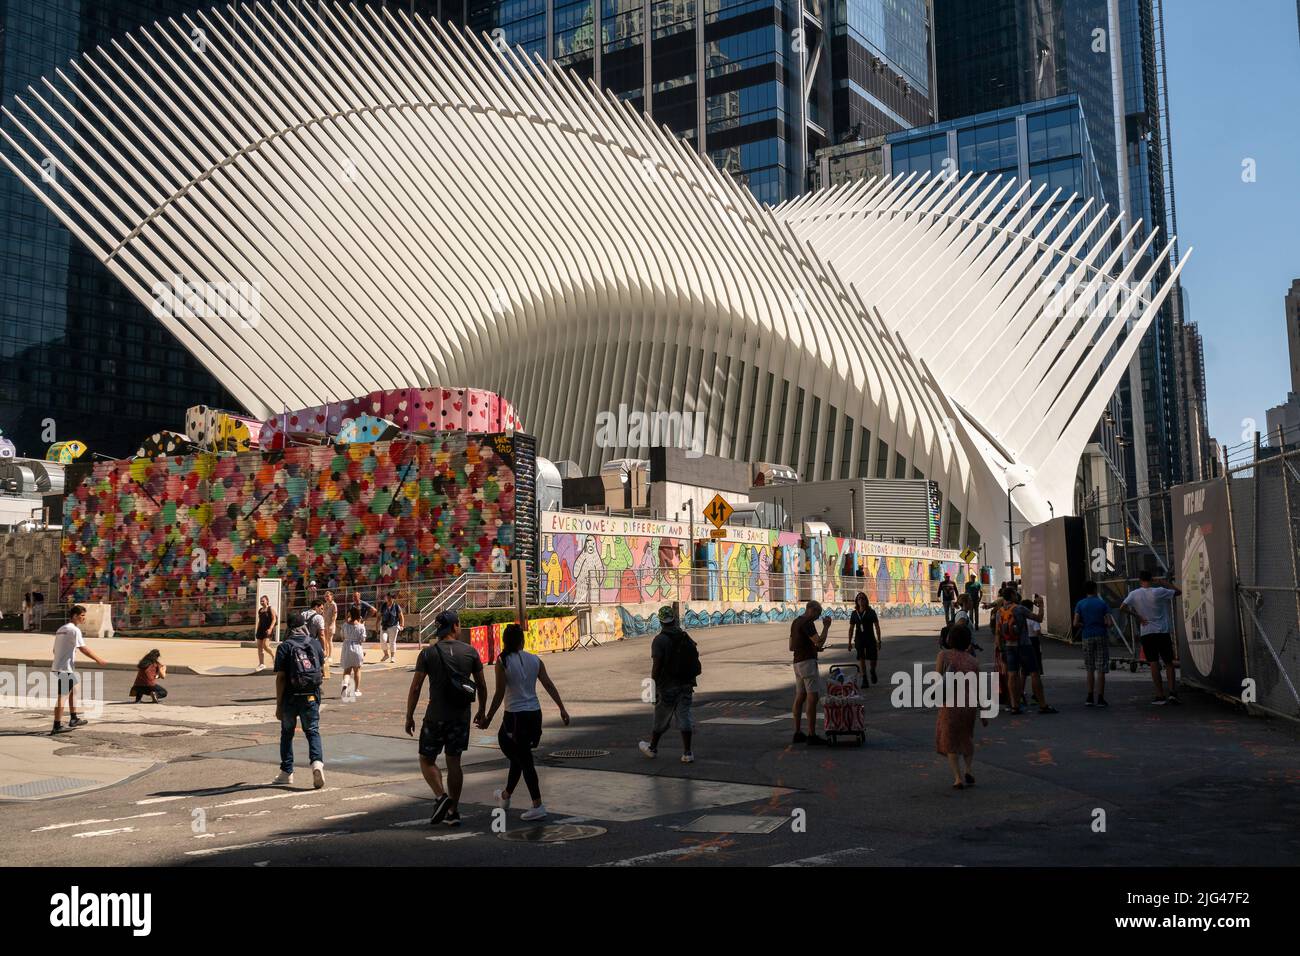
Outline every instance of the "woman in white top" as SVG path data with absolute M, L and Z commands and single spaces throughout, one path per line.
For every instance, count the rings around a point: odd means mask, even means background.
M 348 608 L 345 621 L 339 628 L 343 642 L 340 657 L 340 665 L 344 672 L 343 685 L 341 696 L 345 697 L 349 696 L 349 677 L 351 682 L 351 696 L 360 697 L 359 680 L 365 654 L 364 642 L 366 637 L 366 632 L 361 620 L 361 610 L 354 605 Z
M 498 738 L 501 751 L 510 761 L 507 785 L 495 793 L 500 808 L 508 809 L 512 794 L 522 775 L 532 800 L 532 809 L 522 813 L 522 819 L 528 821 L 544 819 L 548 814 L 542 802 L 538 777 L 531 750 L 539 744 L 542 731 L 542 715 L 535 685 L 539 680 L 557 706 L 563 723 L 567 726 L 571 719 L 539 656 L 524 651 L 524 631 L 518 623 L 512 623 L 504 629 L 501 652 L 495 663 L 495 693 L 490 709 L 478 726 L 487 730 L 504 698 L 505 714 Z

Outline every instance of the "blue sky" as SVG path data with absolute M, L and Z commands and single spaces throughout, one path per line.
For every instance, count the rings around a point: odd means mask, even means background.
M 1205 344 L 1210 431 L 1227 446 L 1243 441 L 1243 419 L 1254 419 L 1264 431 L 1264 409 L 1283 401 L 1290 386 L 1282 299 L 1294 278 L 1300 278 L 1300 31 L 1295 0 L 1165 0 L 1165 33 L 1180 248 L 1196 247 L 1182 277 L 1190 299 L 1190 319 L 1198 323 Z M 1242 181 L 1242 163 L 1255 160 L 1256 182 Z

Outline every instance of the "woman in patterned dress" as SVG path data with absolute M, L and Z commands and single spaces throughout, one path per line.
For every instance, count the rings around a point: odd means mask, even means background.
M 953 789 L 960 790 L 975 784 L 972 769 L 974 745 L 973 740 L 975 720 L 979 711 L 978 699 L 965 701 L 966 706 L 956 706 L 957 701 L 947 701 L 945 692 L 944 705 L 939 708 L 936 725 L 936 752 L 947 757 L 954 778 Z M 949 672 L 978 674 L 978 664 L 970 653 L 971 635 L 967 627 L 955 624 L 949 632 L 949 647 L 940 651 L 935 664 L 936 671 L 942 676 Z M 965 761 L 964 776 L 959 763 Z

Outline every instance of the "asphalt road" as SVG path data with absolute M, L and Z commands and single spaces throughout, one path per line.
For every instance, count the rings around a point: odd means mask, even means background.
M 696 763 L 682 765 L 672 731 L 653 762 L 635 747 L 648 730 L 650 706 L 640 701 L 650 642 L 644 638 L 544 658 L 575 720 L 566 730 L 548 699 L 540 759 L 543 794 L 552 813 L 545 826 L 520 822 L 521 799 L 502 821 L 494 819 L 490 791 L 504 781 L 505 762 L 495 747 L 495 733 L 473 732 L 461 828 L 429 827 L 429 795 L 401 723 L 410 670 L 365 673 L 360 701 L 343 703 L 332 680 L 321 716 L 328 778 L 324 790 L 312 790 L 303 747 L 294 787 L 271 787 L 278 763 L 271 677 L 171 677 L 166 705 L 114 705 L 114 721 L 97 722 L 58 739 L 62 754 L 155 759 L 153 768 L 102 790 L 29 802 L 7 801 L 1 816 L 5 865 L 170 866 L 255 865 L 773 865 L 1074 865 L 1293 864 L 1300 856 L 1300 741 L 1293 727 L 1248 716 L 1191 691 L 1180 708 L 1150 706 L 1150 678 L 1116 671 L 1108 687 L 1109 711 L 1085 709 L 1080 651 L 1055 644 L 1046 648 L 1048 694 L 1059 715 L 999 716 L 977 732 L 976 788 L 953 792 L 944 759 L 934 753 L 934 711 L 891 706 L 888 680 L 918 662 L 933 665 L 935 619 L 887 621 L 879 684 L 868 693 L 866 746 L 810 747 L 790 744 L 791 673 L 785 625 L 743 626 L 697 631 L 704 670 L 696 696 Z M 2 712 L 4 735 L 43 733 L 49 717 Z M 124 697 L 132 674 L 108 672 L 108 697 Z M 839 623 L 823 662 L 848 659 Z M 559 748 L 596 750 L 599 756 L 567 760 L 547 756 Z

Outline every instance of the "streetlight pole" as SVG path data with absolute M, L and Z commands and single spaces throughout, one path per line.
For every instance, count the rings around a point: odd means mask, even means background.
M 693 593 L 694 581 L 694 507 L 693 498 L 683 503 L 688 507 L 689 519 L 689 531 L 688 560 L 689 578 Z M 680 602 L 680 583 L 678 590 Z
M 1007 513 L 1009 558 L 1008 571 L 1008 582 L 1015 580 L 1014 567 L 1014 552 L 1013 529 L 1012 502 L 1012 492 L 1026 485 L 1023 482 L 1008 488 L 1007 495 L 1008 509 Z

